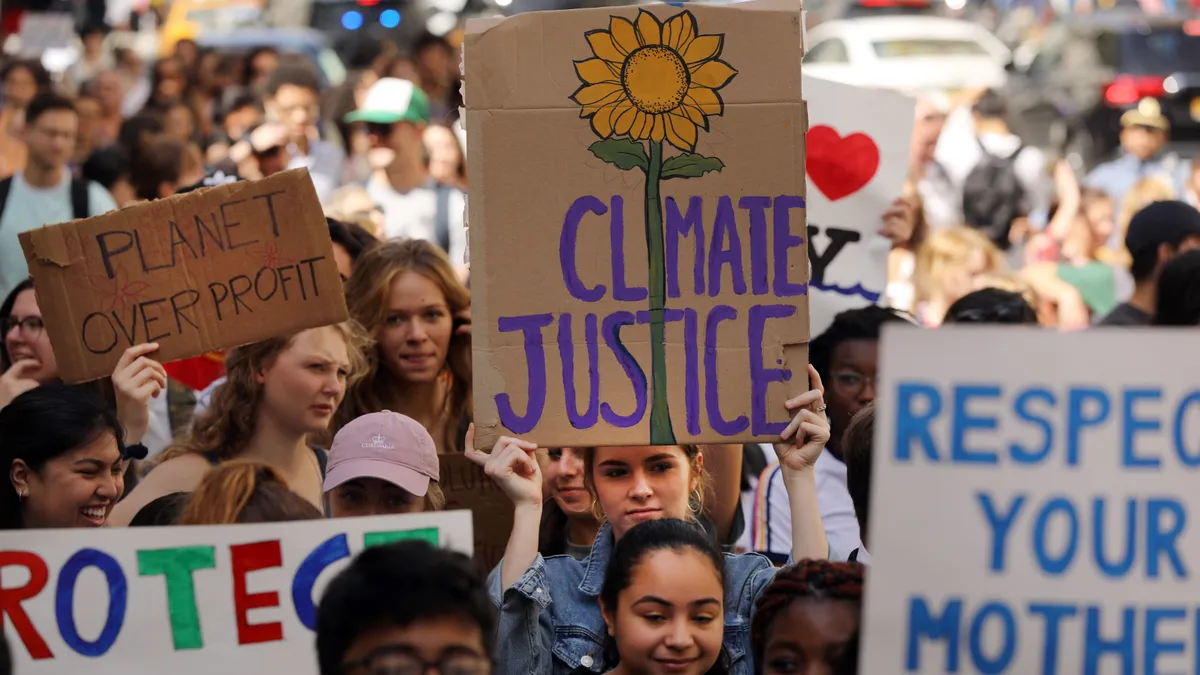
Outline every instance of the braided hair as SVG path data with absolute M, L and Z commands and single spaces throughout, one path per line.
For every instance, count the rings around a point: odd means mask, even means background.
M 825 560 L 809 559 L 800 561 L 779 571 L 772 582 L 758 599 L 751 626 L 751 639 L 756 664 L 761 664 L 767 636 L 777 616 L 793 603 L 801 599 L 847 601 L 861 608 L 863 590 L 864 566 L 856 562 L 832 562 Z M 847 669 L 839 672 L 852 673 L 857 672 L 857 636 L 853 647 L 848 653 Z

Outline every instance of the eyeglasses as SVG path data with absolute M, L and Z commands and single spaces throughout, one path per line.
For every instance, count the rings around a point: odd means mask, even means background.
M 869 377 L 853 371 L 841 371 L 832 375 L 833 383 L 837 389 L 849 395 L 857 396 L 865 389 L 868 381 L 874 387 L 876 383 L 876 377 Z
M 491 675 L 491 662 L 483 655 L 462 651 L 452 652 L 444 655 L 437 662 L 426 662 L 415 655 L 409 647 L 396 645 L 383 647 L 372 652 L 360 660 L 342 664 L 341 669 L 342 675 L 427 675 L 433 671 L 441 675 Z
M 11 316 L 5 318 L 0 325 L 0 337 L 6 336 L 15 328 L 19 327 L 26 337 L 30 339 L 36 339 L 41 335 L 44 329 L 44 324 L 42 318 L 33 316 L 22 318 Z
M 364 124 L 364 129 L 369 136 L 377 136 L 386 138 L 390 135 L 394 125 L 387 123 L 368 122 Z

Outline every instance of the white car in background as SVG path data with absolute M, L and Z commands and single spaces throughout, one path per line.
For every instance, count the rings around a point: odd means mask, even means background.
M 808 32 L 803 70 L 807 74 L 851 85 L 898 90 L 910 94 L 940 91 L 951 93 L 970 88 L 1003 86 L 1007 78 L 1006 66 L 1011 58 L 1011 51 L 984 27 L 973 22 L 930 16 L 884 16 L 825 21 Z

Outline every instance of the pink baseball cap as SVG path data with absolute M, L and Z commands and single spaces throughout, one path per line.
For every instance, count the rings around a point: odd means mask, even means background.
M 336 434 L 329 452 L 329 465 L 323 488 L 325 493 L 353 479 L 367 477 L 380 479 L 393 484 L 418 497 L 426 496 L 430 480 L 439 480 L 439 460 L 433 439 L 422 425 L 409 417 L 389 411 L 361 415 L 349 423 Z

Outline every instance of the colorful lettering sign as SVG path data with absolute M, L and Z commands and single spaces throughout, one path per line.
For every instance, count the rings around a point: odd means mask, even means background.
M 544 445 L 719 443 L 776 438 L 790 419 L 783 401 L 807 388 L 808 276 L 804 170 L 806 113 L 801 91 L 801 20 L 799 8 L 751 6 L 656 5 L 527 14 L 469 25 L 464 58 L 472 198 L 469 203 L 472 246 L 476 445 L 487 448 L 500 434 L 519 435 Z
M 29 675 L 81 672 L 118 672 L 138 675 L 219 673 L 233 675 L 272 672 L 302 675 L 317 673 L 313 639 L 316 603 L 329 579 L 363 548 L 402 539 L 420 539 L 472 555 L 473 541 L 470 511 L 236 526 L 50 530 L 0 533 L 0 612 L 18 673 Z
M 930 331 L 903 326 L 884 332 L 875 438 L 869 534 L 864 540 L 871 553 L 862 660 L 863 673 L 1193 673 L 1200 658 L 1200 619 L 1191 572 L 1200 559 L 1200 535 L 1193 521 L 1200 464 L 1200 361 L 1188 357 L 1195 345 L 1195 332 L 1179 330 L 1098 330 L 1069 334 L 1023 328 L 961 327 Z
M 908 168 L 915 102 L 899 93 L 850 86 L 807 75 L 803 79 L 810 120 L 806 146 L 806 165 L 808 180 L 808 252 L 811 265 L 810 290 L 810 332 L 815 337 L 825 330 L 839 312 L 872 304 L 885 304 L 888 255 L 892 242 L 878 234 L 882 216 L 894 200 L 901 196 Z

